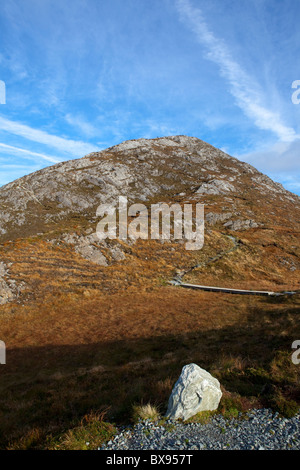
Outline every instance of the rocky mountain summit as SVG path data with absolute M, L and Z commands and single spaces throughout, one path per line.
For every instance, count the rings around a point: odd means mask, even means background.
M 5 246 L 8 242 L 15 243 L 31 238 L 46 243 L 45 247 L 58 246 L 64 249 L 72 248 L 75 254 L 95 265 L 105 267 L 115 263 L 126 262 L 133 256 L 131 243 L 98 239 L 96 232 L 98 218 L 96 212 L 100 203 L 116 205 L 119 196 L 127 197 L 129 203 L 138 202 L 147 205 L 160 202 L 185 204 L 199 202 L 205 204 L 206 247 L 198 256 L 206 258 L 205 251 L 214 250 L 222 259 L 222 253 L 230 251 L 229 240 L 224 234 L 236 237 L 235 244 L 243 248 L 238 260 L 240 279 L 260 277 L 262 262 L 269 278 L 271 272 L 275 283 L 280 284 L 281 280 L 297 286 L 296 274 L 299 270 L 299 245 L 296 238 L 299 232 L 300 198 L 284 189 L 282 185 L 273 181 L 250 165 L 230 156 L 195 137 L 171 136 L 154 139 L 142 139 L 127 141 L 102 151 L 89 154 L 82 158 L 57 164 L 21 178 L 0 188 L 0 242 Z M 181 245 L 177 243 L 168 250 L 168 258 L 174 251 L 181 256 L 182 264 L 170 260 L 175 269 L 192 263 L 191 254 L 182 251 Z M 0 297 L 2 302 L 17 298 L 2 277 Z M 22 286 L 29 281 L 19 269 L 14 284 Z M 3 257 L 3 262 L 15 264 L 13 259 Z M 287 271 L 289 276 L 283 275 L 281 271 Z M 228 269 L 231 260 L 226 260 Z
M 2 241 L 48 231 L 71 217 L 84 217 L 94 219 L 97 206 L 101 203 L 113 203 L 119 195 L 127 196 L 130 201 L 172 200 L 176 197 L 211 202 L 219 196 L 227 212 L 218 215 L 208 214 L 208 221 L 234 219 L 226 222 L 233 228 L 249 227 L 261 222 L 260 218 L 250 206 L 244 214 L 240 214 L 240 202 L 245 201 L 259 204 L 261 199 L 287 204 L 299 205 L 299 198 L 283 188 L 281 184 L 274 182 L 251 166 L 234 158 L 196 138 L 183 136 L 173 136 L 168 138 L 142 139 L 125 142 L 100 152 L 90 154 L 80 159 L 64 162 L 36 172 L 8 184 L 0 189 L 0 236 Z M 240 216 L 244 223 L 236 223 Z M 254 216 L 259 220 L 252 220 Z

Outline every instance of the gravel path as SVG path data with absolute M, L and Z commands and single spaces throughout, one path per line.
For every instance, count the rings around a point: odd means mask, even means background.
M 268 409 L 250 410 L 243 419 L 236 418 L 229 420 L 220 415 L 214 416 L 207 425 L 198 423 L 184 424 L 177 421 L 168 420 L 162 425 L 147 420 L 141 421 L 133 427 L 127 427 L 120 430 L 113 440 L 98 450 L 221 450 L 225 449 L 232 450 L 300 450 L 300 414 L 288 419 L 282 417 Z

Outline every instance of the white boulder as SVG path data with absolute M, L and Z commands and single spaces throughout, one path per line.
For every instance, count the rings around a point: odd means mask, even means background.
M 169 399 L 168 408 L 166 416 L 173 419 L 181 419 L 186 420 L 201 411 L 212 410 L 217 410 L 222 394 L 219 381 L 206 371 L 195 364 L 192 363 L 183 367 L 181 374 L 173 389 Z

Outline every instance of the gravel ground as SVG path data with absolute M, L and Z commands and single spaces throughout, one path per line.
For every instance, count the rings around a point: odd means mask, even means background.
M 140 422 L 134 426 L 120 429 L 114 439 L 98 450 L 221 450 L 225 449 L 232 450 L 300 450 L 300 414 L 288 419 L 282 417 L 268 409 L 250 410 L 246 416 L 229 420 L 220 415 L 213 416 L 208 424 L 191 423 L 187 424 L 176 421 L 168 420 L 162 425 L 148 420 Z

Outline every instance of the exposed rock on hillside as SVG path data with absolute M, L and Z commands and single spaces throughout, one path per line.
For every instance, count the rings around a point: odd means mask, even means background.
M 83 217 L 91 222 L 100 203 L 114 203 L 119 195 L 127 196 L 130 201 L 146 202 L 156 198 L 166 200 L 178 195 L 203 201 L 207 197 L 213 198 L 218 196 L 231 199 L 231 210 L 235 204 L 247 199 L 254 204 L 258 198 L 277 198 L 278 201 L 298 204 L 298 198 L 248 164 L 242 162 L 196 138 L 184 136 L 173 136 L 164 138 L 134 140 L 120 144 L 103 151 L 90 154 L 83 158 L 58 164 L 26 176 L 6 185 L 0 189 L 0 241 L 56 229 L 58 225 L 68 226 L 71 219 Z
M 233 192 L 235 190 L 234 186 L 227 181 L 226 181 L 222 179 L 213 179 L 213 180 L 207 183 L 203 183 L 200 187 L 196 192 L 198 194 L 211 194 L 218 195 L 227 194 L 225 193 L 231 191 Z M 231 181 L 232 181 L 236 178 L 231 177 Z
M 83 235 L 78 235 L 74 233 L 69 234 L 64 234 L 58 239 L 51 240 L 51 242 L 58 245 L 63 244 L 72 245 L 77 253 L 81 255 L 84 258 L 92 262 L 101 266 L 107 266 L 110 262 L 123 260 L 125 258 L 125 254 L 120 244 L 116 243 L 110 245 L 104 241 L 100 241 L 96 233 L 91 233 Z M 102 253 L 107 253 L 107 257 Z
M 0 306 L 8 302 L 16 299 L 23 288 L 23 284 L 19 286 L 14 279 L 10 279 L 10 275 L 9 270 L 7 265 L 0 261 Z
M 234 221 L 230 220 L 224 224 L 224 227 L 228 228 L 235 231 L 241 230 L 245 230 L 251 228 L 255 228 L 259 226 L 259 224 L 252 220 L 247 219 L 245 220 L 236 220 Z

